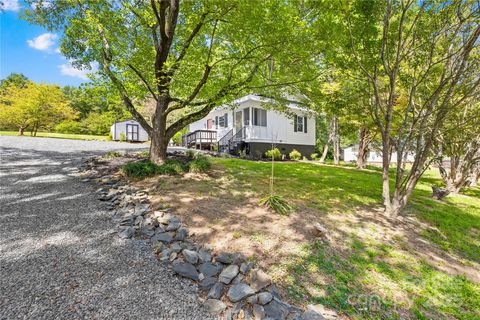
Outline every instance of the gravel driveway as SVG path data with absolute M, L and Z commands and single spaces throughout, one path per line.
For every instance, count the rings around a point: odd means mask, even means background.
M 0 319 L 207 319 L 196 299 L 189 283 L 176 277 L 156 260 L 146 242 L 119 239 L 104 204 L 97 200 L 94 193 L 95 187 L 74 176 L 78 164 L 86 157 L 96 153 L 117 149 L 145 148 L 145 145 L 133 145 L 124 143 L 37 138 L 7 137 L 1 136 L 0 144 Z

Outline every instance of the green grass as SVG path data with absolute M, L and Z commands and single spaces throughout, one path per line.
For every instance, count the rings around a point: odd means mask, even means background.
M 60 133 L 42 132 L 37 132 L 36 138 L 37 137 L 58 138 L 62 139 L 85 140 L 108 140 L 107 136 L 92 135 L 78 134 L 64 134 Z M 18 132 L 12 131 L 0 131 L 0 136 L 18 136 Z M 29 133 L 27 131 L 24 136 L 27 137 L 31 137 Z
M 282 257 L 282 263 L 275 267 L 289 272 L 282 284 L 291 299 L 301 303 L 321 303 L 353 319 L 443 319 L 447 318 L 466 319 L 480 319 L 480 285 L 463 276 L 449 274 L 436 267 L 435 262 L 428 258 L 429 250 L 409 246 L 406 235 L 395 235 L 389 241 L 383 240 L 377 229 L 382 225 L 366 220 L 358 224 L 348 224 L 349 229 L 341 229 L 343 234 L 340 248 L 317 242 L 303 244 L 288 257 Z M 280 162 L 275 164 L 275 185 L 274 192 L 294 206 L 300 219 L 303 209 L 315 210 L 320 218 L 337 217 L 356 214 L 361 210 L 371 210 L 381 208 L 381 176 L 377 167 L 366 170 L 357 170 L 353 168 L 303 163 Z M 413 226 L 417 235 L 467 266 L 480 263 L 480 188 L 465 190 L 464 194 L 448 196 L 443 202 L 431 199 L 431 185 L 440 183 L 437 171 L 428 171 L 418 184 L 405 211 L 407 215 L 415 217 L 428 227 Z M 234 159 L 214 158 L 214 163 L 224 168 L 227 177 L 235 182 L 231 184 L 239 189 L 252 191 L 259 196 L 268 194 L 271 164 L 267 162 L 257 162 Z

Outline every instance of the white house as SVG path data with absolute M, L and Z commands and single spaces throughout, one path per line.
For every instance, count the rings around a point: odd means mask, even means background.
M 247 95 L 211 111 L 205 118 L 190 124 L 188 134 L 183 137 L 183 144 L 188 147 L 207 148 L 217 145 L 220 151 L 234 153 L 242 151 L 248 156 L 255 158 L 259 158 L 268 150 L 272 148 L 272 142 L 284 154 L 288 154 L 294 149 L 298 150 L 302 155 L 309 156 L 315 151 L 315 116 L 294 102 L 290 102 L 286 107 L 287 112 L 282 112 L 268 108 L 268 104 L 273 100 L 255 95 Z
M 358 155 L 358 144 L 350 147 L 343 149 L 343 160 L 346 162 L 356 162 Z M 367 163 L 382 163 L 383 159 L 382 153 L 381 149 L 377 148 L 372 148 L 367 155 Z M 405 162 L 413 162 L 416 156 L 412 153 L 407 153 L 405 160 Z M 390 163 L 397 163 L 397 152 L 392 152 Z
M 112 125 L 110 129 L 112 140 L 123 140 L 133 142 L 143 142 L 149 140 L 148 134 L 138 122 L 134 120 L 126 120 L 128 121 L 117 122 Z

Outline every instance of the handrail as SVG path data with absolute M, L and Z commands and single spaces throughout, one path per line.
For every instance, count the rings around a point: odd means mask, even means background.
M 216 131 L 208 130 L 196 130 L 196 131 L 186 134 L 182 136 L 182 145 L 186 147 L 190 146 L 193 142 L 195 145 L 198 141 L 200 144 L 205 143 L 213 143 L 216 141 L 217 133 Z

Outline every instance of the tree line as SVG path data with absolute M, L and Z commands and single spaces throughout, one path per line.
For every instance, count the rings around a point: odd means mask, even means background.
M 336 162 L 340 159 L 340 133 L 358 134 L 360 154 L 358 166 L 363 167 L 371 143 L 378 142 L 382 151 L 383 203 L 388 214 L 396 217 L 406 205 L 419 179 L 430 165 L 438 163 L 451 190 L 465 185 L 478 170 L 478 122 L 480 9 L 477 0 L 436 1 L 394 0 L 311 1 L 289 0 L 242 1 L 238 0 L 212 1 L 149 0 L 99 1 L 59 1 L 47 6 L 31 5 L 24 13 L 25 19 L 62 33 L 61 52 L 78 65 L 87 68 L 93 63 L 98 63 L 100 77 L 114 87 L 124 105 L 151 136 L 150 160 L 156 163 L 165 161 L 168 141 L 190 123 L 204 117 L 215 107 L 246 93 L 255 93 L 275 98 L 280 102 L 286 95 L 296 95 L 306 105 L 326 117 L 329 134 L 323 152 L 326 156 L 330 145 Z M 153 105 L 151 118 L 145 117 L 137 106 L 139 101 L 149 101 Z M 408 153 L 416 155 L 413 163 L 407 165 L 405 158 Z M 395 164 L 390 163 L 393 151 L 398 155 Z M 38 1 L 26 0 L 30 5 Z
M 41 83 L 35 83 L 22 74 L 13 73 L 0 81 L 0 129 L 7 130 L 17 130 L 20 136 L 27 131 L 34 137 L 38 131 L 53 131 L 63 133 L 105 135 L 109 133 L 110 127 L 114 122 L 131 118 L 130 114 L 124 107 L 117 93 L 107 86 L 96 83 L 88 83 L 78 87 L 66 86 L 62 88 L 60 86 Z

